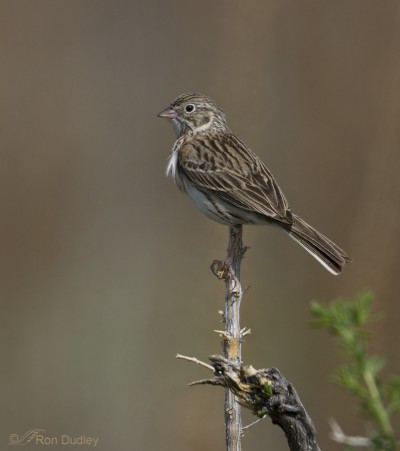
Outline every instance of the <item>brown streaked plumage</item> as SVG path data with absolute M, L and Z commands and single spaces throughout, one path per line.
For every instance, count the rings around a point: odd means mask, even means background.
M 329 271 L 336 275 L 340 273 L 345 263 L 351 260 L 349 256 L 335 244 L 296 215 L 290 210 L 286 199 L 271 173 L 261 160 L 229 130 L 223 112 L 213 100 L 201 94 L 189 93 L 180 96 L 168 107 L 158 115 L 172 121 L 177 138 L 172 150 L 166 174 L 173 178 L 179 189 L 185 192 L 202 212 L 214 220 L 227 225 L 240 224 L 271 224 L 282 228 L 325 267 Z

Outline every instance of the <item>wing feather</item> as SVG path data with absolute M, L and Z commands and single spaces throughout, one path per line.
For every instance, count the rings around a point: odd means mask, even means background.
M 191 137 L 190 141 L 186 141 L 179 150 L 179 166 L 188 180 L 200 189 L 212 191 L 225 201 L 235 206 L 271 217 L 283 219 L 287 217 L 288 209 L 288 204 L 282 192 L 271 173 L 256 155 L 232 134 L 228 135 L 224 134 L 219 139 L 218 135 L 211 138 L 198 140 Z

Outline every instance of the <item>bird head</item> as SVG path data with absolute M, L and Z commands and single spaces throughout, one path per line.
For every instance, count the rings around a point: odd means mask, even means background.
M 192 134 L 204 132 L 213 133 L 228 129 L 225 118 L 225 114 L 216 104 L 212 99 L 204 95 L 196 93 L 191 93 L 187 94 L 183 94 L 173 101 L 170 106 L 158 114 L 159 117 L 170 119 L 172 121 L 177 137 L 187 134 Z

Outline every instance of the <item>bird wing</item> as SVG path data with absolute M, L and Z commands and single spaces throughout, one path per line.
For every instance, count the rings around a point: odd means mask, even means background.
M 279 219 L 287 217 L 288 204 L 281 190 L 275 181 L 271 173 L 257 156 L 243 143 L 232 134 L 224 134 L 220 136 L 214 136 L 206 139 L 200 138 L 193 138 L 183 143 L 179 151 L 179 166 L 189 180 L 201 190 L 210 190 L 223 200 L 237 207 Z

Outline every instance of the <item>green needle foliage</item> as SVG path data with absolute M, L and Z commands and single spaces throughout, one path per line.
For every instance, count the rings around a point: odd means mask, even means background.
M 370 432 L 371 449 L 378 450 L 396 450 L 396 440 L 391 421 L 393 415 L 400 412 L 400 375 L 395 375 L 387 380 L 383 380 L 378 376 L 385 364 L 385 360 L 381 357 L 376 355 L 369 355 L 367 351 L 367 342 L 371 334 L 364 328 L 366 324 L 377 317 L 371 314 L 372 293 L 366 292 L 353 299 L 335 299 L 326 306 L 316 301 L 311 302 L 310 309 L 314 318 L 313 325 L 319 327 L 326 327 L 336 337 L 348 356 L 349 362 L 338 367 L 334 375 L 335 382 L 359 398 L 362 410 L 367 417 L 374 422 L 376 429 Z

